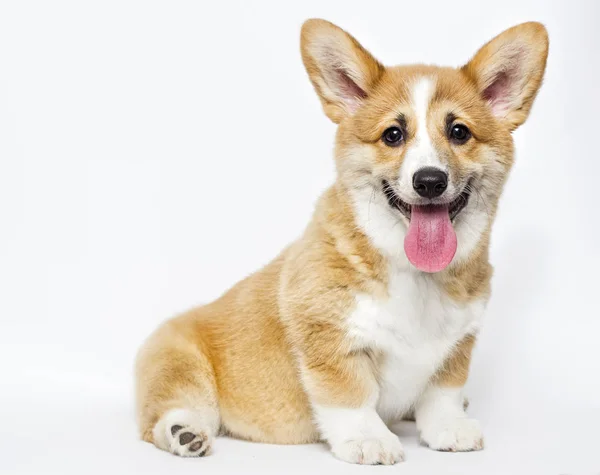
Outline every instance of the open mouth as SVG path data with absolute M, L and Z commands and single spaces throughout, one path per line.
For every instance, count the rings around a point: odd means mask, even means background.
M 470 195 L 470 187 L 468 183 L 461 193 L 453 201 L 446 204 L 439 204 L 419 205 L 420 208 L 428 209 L 432 211 L 437 208 L 447 208 L 449 217 L 451 221 L 464 209 L 468 202 Z M 399 210 L 407 219 L 411 220 L 412 210 L 413 206 L 407 203 L 396 194 L 387 180 L 383 180 L 382 183 L 383 187 L 383 191 L 391 207 Z
M 458 243 L 456 234 L 452 222 L 465 207 L 468 202 L 470 194 L 470 185 L 466 186 L 460 194 L 451 202 L 436 204 L 412 205 L 402 200 L 394 191 L 389 182 L 383 180 L 383 190 L 390 206 L 400 211 L 410 222 L 404 240 L 404 250 L 409 261 L 418 269 L 425 272 L 439 272 L 446 268 L 452 261 L 456 252 Z

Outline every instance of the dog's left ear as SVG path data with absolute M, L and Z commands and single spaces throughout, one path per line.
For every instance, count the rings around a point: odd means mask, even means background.
M 303 24 L 301 35 L 301 51 L 304 64 L 313 85 L 320 99 L 326 114 L 334 123 L 338 123 L 346 117 L 354 114 L 363 101 L 369 94 L 384 72 L 384 67 L 350 35 L 332 23 L 319 19 L 310 19 Z
M 463 67 L 463 71 L 474 81 L 483 97 L 488 103 L 494 115 L 507 123 L 508 127 L 513 131 L 527 119 L 529 112 L 543 79 L 549 47 L 547 31 L 541 23 L 529 22 L 518 25 L 503 32 L 482 47 L 468 64 Z

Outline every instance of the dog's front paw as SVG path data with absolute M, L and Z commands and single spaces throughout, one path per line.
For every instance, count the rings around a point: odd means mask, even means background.
M 382 437 L 361 437 L 347 440 L 331 447 L 334 455 L 340 459 L 350 463 L 370 465 L 382 464 L 385 465 L 391 465 L 404 460 L 404 451 L 401 442 L 395 434 L 390 432 Z
M 435 421 L 421 428 L 420 438 L 422 442 L 429 446 L 432 449 L 442 451 L 474 451 L 483 449 L 484 445 L 483 436 L 479 422 L 475 419 L 463 418 L 450 418 Z

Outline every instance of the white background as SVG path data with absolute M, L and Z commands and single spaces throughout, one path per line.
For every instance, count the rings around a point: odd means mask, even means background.
M 599 138 L 600 6 L 596 1 L 419 1 L 268 2 L 40 1 L 17 0 L 0 2 L 0 474 L 179 473 L 360 473 L 587 474 L 600 474 L 600 387 L 599 236 L 598 185 L 600 178 Z M 132 362 L 140 342 L 162 320 L 188 307 L 208 301 L 276 255 L 307 223 L 317 197 L 333 180 L 332 150 L 334 127 L 323 115 L 302 66 L 299 53 L 299 29 L 304 18 L 320 16 L 344 26 L 386 64 L 425 62 L 455 65 L 465 62 L 485 41 L 511 25 L 532 19 L 546 23 L 552 41 L 546 80 L 528 122 L 515 135 L 518 159 L 501 203 L 493 237 L 494 291 L 468 383 L 472 414 L 481 420 L 487 437 L 485 452 L 443 455 L 418 446 L 410 423 L 399 428 L 408 461 L 395 467 L 353 467 L 336 460 L 321 446 L 277 447 L 220 439 L 211 458 L 181 460 L 137 440 L 132 408 Z

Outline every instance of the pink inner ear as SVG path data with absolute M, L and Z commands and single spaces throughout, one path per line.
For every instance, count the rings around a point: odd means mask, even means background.
M 511 110 L 519 107 L 518 100 L 519 89 L 521 85 L 521 69 L 520 65 L 524 58 L 525 52 L 522 48 L 515 48 L 511 55 L 504 59 L 501 68 L 494 74 L 493 79 L 489 86 L 484 90 L 483 94 L 484 98 L 488 101 L 494 115 L 498 117 L 506 117 Z
M 497 76 L 492 84 L 485 89 L 483 96 L 489 103 L 495 116 L 504 117 L 510 111 L 510 80 L 507 73 L 503 72 Z
M 351 112 L 355 112 L 359 105 L 361 100 L 366 97 L 366 92 L 355 83 L 344 69 L 340 68 L 335 68 L 336 83 L 337 87 L 345 102 L 349 107 Z

